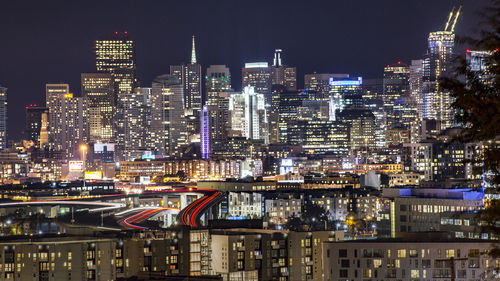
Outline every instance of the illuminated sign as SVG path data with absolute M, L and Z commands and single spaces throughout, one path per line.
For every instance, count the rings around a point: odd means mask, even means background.
M 155 155 L 153 154 L 144 154 L 140 157 L 144 160 L 153 160 L 155 159 Z
M 245 63 L 245 68 L 267 68 L 269 66 L 267 62 L 255 62 L 251 63 Z
M 228 220 L 244 220 L 247 218 L 244 216 L 232 216 L 228 217 Z
M 82 172 L 84 169 L 84 162 L 82 161 L 69 161 L 69 171 L 72 172 Z
M 100 171 L 86 171 L 84 174 L 84 178 L 87 180 L 97 180 L 102 179 L 102 172 Z
M 329 85 L 332 86 L 357 86 L 362 85 L 362 77 L 358 77 L 357 80 L 349 79 L 343 79 L 337 80 L 334 78 L 329 78 Z

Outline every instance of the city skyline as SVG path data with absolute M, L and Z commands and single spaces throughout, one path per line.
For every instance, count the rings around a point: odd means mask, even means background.
M 409 64 L 411 59 L 420 58 L 425 52 L 428 33 L 442 29 L 451 6 L 462 4 L 458 1 L 443 1 L 439 3 L 428 1 L 401 4 L 390 1 L 375 4 L 362 1 L 351 3 L 320 3 L 312 3 L 299 10 L 299 2 L 287 1 L 253 7 L 244 4 L 238 5 L 220 3 L 207 8 L 211 16 L 198 12 L 204 9 L 193 9 L 192 15 L 186 16 L 192 7 L 208 5 L 200 3 L 164 3 L 160 5 L 175 7 L 179 15 L 167 11 L 165 15 L 147 8 L 149 3 L 142 5 L 126 2 L 115 11 L 111 10 L 112 4 L 106 3 L 99 11 L 88 4 L 76 8 L 70 4 L 39 6 L 23 14 L 17 3 L 7 3 L 6 14 L 1 23 L 3 36 L 10 39 L 2 46 L 6 50 L 1 52 L 0 85 L 9 89 L 9 128 L 21 128 L 24 123 L 24 112 L 18 109 L 33 103 L 43 104 L 45 83 L 69 83 L 70 91 L 78 95 L 80 73 L 94 72 L 93 45 L 95 41 L 116 31 L 128 31 L 137 46 L 137 73 L 142 86 L 149 86 L 155 76 L 168 73 L 169 66 L 189 62 L 191 55 L 191 35 L 196 34 L 197 56 L 203 72 L 211 64 L 226 64 L 231 70 L 233 86 L 236 90 L 241 90 L 241 69 L 246 62 L 263 61 L 272 62 L 274 50 L 281 47 L 283 64 L 297 67 L 298 86 L 302 89 L 304 73 L 347 73 L 368 78 L 382 78 L 384 66 L 400 60 Z M 477 18 L 475 11 L 487 1 L 477 1 L 465 4 L 456 28 L 458 34 L 469 34 Z M 80 24 L 54 28 L 55 23 L 67 20 L 71 23 L 80 17 L 79 8 L 98 17 L 95 23 Z M 10 129 L 9 137 L 15 139 L 21 138 L 21 130 Z M 258 18 L 276 18 L 271 28 L 266 28 L 266 21 L 259 21 Z M 39 14 L 30 11 L 37 11 L 53 20 L 40 22 Z M 138 14 L 145 14 L 145 10 L 153 14 L 143 22 Z M 365 10 L 384 11 L 380 13 L 356 12 L 361 6 Z M 367 42 L 374 42 L 374 48 L 360 48 Z M 29 16 L 29 24 L 15 24 Z M 119 13 L 133 15 L 129 20 L 121 17 Z M 409 24 L 393 25 L 399 20 L 406 20 Z M 12 32 L 32 36 L 13 36 Z M 11 54 L 20 47 L 19 55 Z M 224 15 L 224 11 L 232 11 L 230 15 Z M 179 28 L 168 28 L 172 23 Z M 306 35 L 317 35 L 309 40 Z M 107 13 L 109 18 L 99 16 Z M 212 20 L 215 24 L 203 23 Z M 278 10 L 277 15 L 273 14 L 273 10 Z M 351 39 L 346 41 L 337 38 Z M 58 39 L 65 44 L 57 43 Z M 76 13 L 76 18 L 70 18 Z

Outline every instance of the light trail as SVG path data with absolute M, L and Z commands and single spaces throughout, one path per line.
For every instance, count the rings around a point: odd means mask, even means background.
M 163 211 L 170 210 L 179 210 L 179 208 L 167 207 L 163 207 L 159 208 L 146 210 L 127 218 L 122 221 L 122 223 L 128 227 L 143 230 L 148 228 L 141 226 L 132 223 L 136 223 L 145 219 L 153 214 Z

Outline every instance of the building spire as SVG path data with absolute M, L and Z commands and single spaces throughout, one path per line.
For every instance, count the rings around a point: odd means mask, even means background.
M 195 36 L 193 33 L 192 38 L 192 49 L 191 60 L 191 64 L 196 64 L 197 62 L 196 57 L 195 40 Z
M 282 50 L 280 49 L 275 49 L 274 59 L 273 62 L 273 66 L 280 66 L 282 65 L 281 58 L 281 54 Z

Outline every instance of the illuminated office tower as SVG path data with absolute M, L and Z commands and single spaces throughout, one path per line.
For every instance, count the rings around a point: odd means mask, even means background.
M 382 99 L 364 99 L 364 108 L 371 111 L 375 118 L 375 143 L 376 147 L 386 147 L 386 115 L 384 110 L 383 103 Z
M 289 67 L 282 64 L 281 54 L 282 50 L 277 48 L 274 55 L 273 64 L 271 68 L 272 80 L 272 85 L 283 85 L 288 90 L 292 91 L 297 89 L 296 67 Z
M 432 119 L 437 121 L 438 126 L 438 130 L 444 130 L 454 125 L 454 112 L 452 106 L 453 99 L 449 92 L 445 91 L 440 85 L 439 80 L 448 69 L 453 54 L 454 40 L 455 39 L 454 28 L 460 12 L 460 7 L 457 12 L 452 11 L 443 31 L 430 32 L 428 39 L 428 51 L 424 59 L 424 67 L 422 101 L 422 114 L 424 119 Z
M 0 86 L 0 148 L 7 148 L 7 88 Z
M 383 85 L 383 92 L 382 99 L 384 103 L 384 109 L 387 115 L 387 127 L 390 128 L 396 125 L 397 119 L 394 113 L 394 104 L 396 100 L 402 96 L 406 96 L 409 92 L 409 78 L 410 68 L 400 62 L 396 64 L 392 65 L 388 65 L 384 68 Z
M 423 84 L 423 60 L 412 60 L 410 65 L 409 84 L 409 95 L 415 106 L 416 118 L 412 124 L 409 131 L 410 135 L 410 143 L 416 143 L 420 141 L 420 131 L 421 123 L 423 119 L 422 108 L 423 102 L 422 98 Z
M 209 158 L 213 151 L 214 143 L 221 143 L 227 140 L 230 134 L 230 130 L 229 103 L 229 97 L 236 93 L 231 90 L 225 91 L 217 92 L 218 96 L 212 96 L 211 103 L 203 107 L 201 119 L 201 134 L 200 134 L 202 153 L 202 157 Z M 240 137 L 240 131 L 235 134 Z
M 124 116 L 123 120 L 124 136 L 123 156 L 128 160 L 132 160 L 141 156 L 144 152 L 153 148 L 150 137 L 151 117 L 151 112 L 152 106 L 151 102 L 152 90 L 151 88 L 136 88 L 134 91 L 127 95 L 123 96 L 122 100 L 124 107 Z
M 375 121 L 375 117 L 371 111 L 366 109 L 346 109 L 339 113 L 338 120 L 346 123 L 350 128 L 350 146 L 352 150 L 362 150 L 375 148 L 376 144 L 375 134 L 376 128 Z
M 98 72 L 102 72 L 113 73 L 117 70 L 122 69 L 136 69 L 135 56 L 135 42 L 127 38 L 127 32 L 121 33 L 115 32 L 114 36 L 110 38 L 95 41 L 96 63 L 96 68 Z
M 91 142 L 114 142 L 114 115 L 115 97 L 113 87 L 113 78 L 111 74 L 107 73 L 81 73 L 81 90 L 82 96 L 86 98 L 88 103 L 89 127 L 89 137 Z
M 88 135 L 87 126 L 88 122 L 87 107 L 87 102 L 86 98 L 80 97 L 73 97 L 73 93 L 50 91 L 51 93 L 47 100 L 49 115 L 59 116 L 58 117 L 57 121 L 50 124 L 51 133 L 53 145 L 56 150 L 64 152 L 66 159 L 70 159 L 79 155 L 79 148 L 80 144 L 88 142 Z M 47 89 L 54 90 L 54 85 L 47 84 Z
M 286 90 L 285 86 L 277 84 L 273 84 L 272 89 L 271 110 L 269 116 L 269 143 L 280 143 L 279 122 L 280 103 L 282 94 Z
M 357 97 L 362 98 L 362 77 L 354 77 L 350 78 L 330 78 L 329 83 L 330 88 L 329 92 L 330 106 L 330 121 L 336 121 L 336 115 L 343 110 L 353 104 L 353 100 Z
M 49 113 L 47 108 L 31 104 L 32 105 L 26 106 L 26 116 L 25 137 L 27 141 L 33 141 L 34 145 L 39 147 L 40 141 L 40 136 L 42 128 L 42 116 Z
M 348 156 L 350 144 L 349 133 L 349 126 L 343 122 L 323 120 L 300 120 L 291 124 L 288 128 L 286 138 L 286 143 L 293 145 L 301 145 L 305 154 L 318 155 L 325 154 L 339 156 Z
M 195 43 L 195 37 L 193 34 L 192 39 L 191 61 L 190 64 L 183 64 L 170 66 L 170 75 L 175 75 L 180 81 L 183 86 L 184 98 L 183 96 L 186 120 L 187 120 L 186 124 L 188 132 L 189 138 L 192 139 L 200 133 L 200 111 L 201 111 L 203 102 L 202 97 L 202 76 L 201 65 L 197 63 Z
M 278 87 L 275 96 L 275 100 L 277 100 L 276 111 L 278 112 L 271 112 L 273 120 L 273 126 L 277 127 L 277 132 L 273 132 L 273 136 L 278 139 L 280 143 L 286 143 L 288 139 L 287 135 L 288 131 L 300 117 L 299 112 L 300 108 L 303 104 L 303 102 L 309 98 L 309 94 L 305 91 L 281 91 Z M 276 129 L 274 127 L 270 130 Z M 278 125 L 274 125 L 275 122 Z M 275 137 L 274 134 L 278 135 Z
M 306 74 L 304 78 L 305 78 L 305 89 L 311 91 L 315 91 L 322 97 L 329 97 L 330 87 L 330 79 L 338 79 L 347 78 L 350 76 L 347 74 L 322 74 L 315 73 L 311 74 Z
M 412 60 L 410 65 L 409 82 L 409 92 L 412 97 L 417 101 L 417 108 L 419 116 L 419 120 L 423 118 L 422 113 L 422 101 L 423 79 L 423 60 Z
M 231 76 L 229 68 L 225 65 L 210 65 L 206 71 L 206 79 L 205 83 L 207 95 L 206 100 L 206 105 L 212 105 L 216 104 L 220 93 L 225 91 L 229 91 L 231 88 Z
M 96 65 L 97 72 L 107 73 L 111 74 L 112 79 L 113 97 L 113 122 L 112 126 L 113 134 L 113 138 L 106 141 L 112 141 L 117 143 L 117 150 L 122 150 L 124 146 L 125 131 L 124 124 L 124 106 L 122 102 L 124 96 L 129 95 L 138 85 L 136 73 L 135 48 L 135 42 L 128 38 L 127 32 L 117 32 L 105 39 L 95 41 Z
M 209 106 L 205 105 L 202 110 L 201 113 L 200 127 L 201 127 L 200 135 L 200 139 L 201 155 L 202 159 L 208 159 L 210 156 L 210 133 L 209 114 L 208 107 Z
M 267 144 L 269 140 L 267 118 L 265 107 L 265 99 L 264 95 L 256 92 L 252 86 L 246 86 L 241 94 L 234 94 L 229 97 L 229 105 L 231 129 L 239 134 L 239 135 L 248 139 L 259 140 L 263 140 Z
M 267 62 L 255 62 L 251 63 L 245 63 L 245 66 L 242 70 L 242 87 L 250 86 L 254 88 L 256 92 L 263 95 L 267 104 L 270 105 L 272 97 L 271 96 L 272 84 L 271 69 Z
M 180 80 L 174 75 L 165 74 L 155 78 L 152 85 L 151 105 L 152 103 L 151 139 L 154 144 L 157 153 L 162 153 L 166 156 L 174 156 L 178 154 L 181 146 L 187 144 L 187 132 L 184 105 L 184 87 Z
M 63 127 L 58 124 L 62 121 L 61 111 L 59 109 L 61 106 L 62 96 L 63 98 L 65 94 L 69 94 L 69 84 L 46 84 L 46 106 L 49 110 L 48 119 L 49 142 L 55 150 L 61 151 L 61 147 L 55 144 L 56 137 L 60 134 L 61 127 Z

